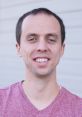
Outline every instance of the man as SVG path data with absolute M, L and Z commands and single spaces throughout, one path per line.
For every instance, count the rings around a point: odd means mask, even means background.
M 17 42 L 16 46 L 18 54 L 23 58 L 25 65 L 25 80 L 19 83 L 14 84 L 9 87 L 5 89 L 0 90 L 0 117 L 82 117 L 82 99 L 75 95 L 71 93 L 63 87 L 59 86 L 57 82 L 56 73 L 56 68 L 64 52 L 64 48 L 65 44 L 64 45 L 65 35 L 65 28 L 63 22 L 60 18 L 59 16 L 45 8 L 38 8 L 26 13 L 22 16 L 20 18 L 17 24 L 16 31 L 16 38 Z

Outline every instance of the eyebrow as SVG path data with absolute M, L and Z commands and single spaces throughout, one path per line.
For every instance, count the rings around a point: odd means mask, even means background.
M 30 33 L 26 35 L 28 36 L 27 37 L 33 36 L 37 36 L 38 35 L 34 33 Z
M 54 33 L 49 33 L 45 36 L 49 36 L 58 37 L 58 35 Z
M 49 33 L 44 35 L 49 36 L 55 36 L 53 37 L 58 36 L 57 34 L 53 33 Z M 27 36 L 38 36 L 38 34 L 34 33 L 31 33 L 27 34 Z

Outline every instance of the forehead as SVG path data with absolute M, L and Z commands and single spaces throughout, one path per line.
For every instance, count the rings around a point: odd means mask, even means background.
M 60 25 L 58 21 L 54 16 L 45 14 L 39 14 L 35 15 L 30 15 L 26 17 L 23 21 L 22 26 L 22 31 L 28 30 L 26 31 L 33 31 L 31 30 L 36 31 L 41 31 L 39 30 L 44 31 L 42 30 L 48 31 L 46 30 L 50 31 L 54 30 L 55 31 L 60 31 Z

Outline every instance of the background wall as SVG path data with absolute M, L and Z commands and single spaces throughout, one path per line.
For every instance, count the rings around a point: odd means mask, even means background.
M 25 12 L 34 8 L 41 7 L 46 7 L 57 13 L 63 20 L 65 24 L 66 28 L 66 42 L 65 53 L 58 67 L 58 82 L 71 91 L 82 97 L 82 51 L 81 53 L 82 49 L 82 0 L 45 0 L 45 3 L 44 0 L 0 0 L 0 88 L 5 87 L 11 84 L 21 80 L 24 79 L 24 66 L 22 60 L 18 57 L 15 46 L 16 41 L 15 40 L 15 29 L 16 23 L 19 17 Z

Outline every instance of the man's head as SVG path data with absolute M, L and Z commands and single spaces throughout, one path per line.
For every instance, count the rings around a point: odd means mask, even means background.
M 38 78 L 45 77 L 52 77 L 54 74 L 56 70 L 56 67 L 59 62 L 60 59 L 64 52 L 64 45 L 65 33 L 64 26 L 62 21 L 59 17 L 55 15 L 51 12 L 45 9 L 41 8 L 32 11 L 28 13 L 27 13 L 20 18 L 17 25 L 17 45 L 16 43 L 17 50 L 19 54 L 23 58 L 26 68 L 27 74 L 29 74 L 33 76 L 34 77 L 40 77 Z
M 43 14 L 51 16 L 54 16 L 58 21 L 60 25 L 61 35 L 61 41 L 63 45 L 65 38 L 65 27 L 61 18 L 56 14 L 49 10 L 45 8 L 37 8 L 39 9 L 35 9 L 26 13 L 20 17 L 17 23 L 16 30 L 16 40 L 19 45 L 20 45 L 20 41 L 22 30 L 22 25 L 25 18 L 31 15 L 36 16 L 34 15 Z

